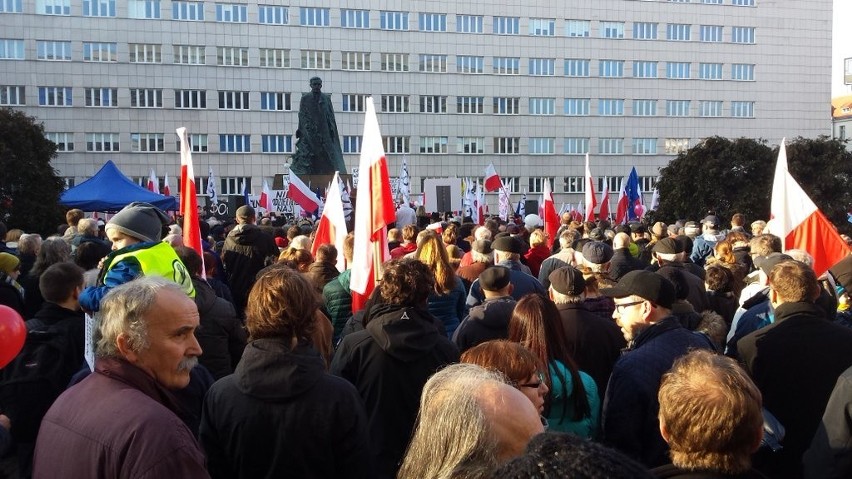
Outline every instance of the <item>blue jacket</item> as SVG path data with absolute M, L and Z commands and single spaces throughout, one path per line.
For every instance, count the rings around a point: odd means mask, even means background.
M 446 332 L 448 338 L 452 338 L 455 331 L 459 325 L 462 319 L 466 317 L 468 308 L 465 303 L 466 297 L 466 291 L 463 282 L 460 277 L 455 277 L 455 285 L 453 289 L 446 294 L 440 295 L 434 292 L 431 293 L 427 302 L 429 312 L 444 324 Z
M 573 383 L 570 371 L 561 361 L 554 361 L 549 364 L 549 370 L 552 382 L 550 411 L 547 417 L 549 431 L 569 432 L 585 438 L 596 438 L 600 423 L 600 409 L 601 405 L 596 383 L 586 372 L 579 372 L 586 394 L 590 409 L 591 415 L 578 421 L 571 421 L 574 413 L 572 390 L 573 390 Z M 557 370 L 565 378 L 565 390 L 568 394 L 563 396 L 563 385 Z
M 706 233 L 696 237 L 693 244 L 693 248 L 690 257 L 691 261 L 696 264 L 703 267 L 705 263 L 706 258 L 713 254 L 716 243 L 724 239 L 725 235 L 721 233 L 717 234 Z
M 739 358 L 739 354 L 737 346 L 738 341 L 749 334 L 774 323 L 774 314 L 769 299 L 764 295 L 760 295 L 758 299 L 763 296 L 764 300 L 748 308 L 739 319 L 736 323 L 734 334 L 727 343 L 725 351 L 726 355 L 735 359 Z

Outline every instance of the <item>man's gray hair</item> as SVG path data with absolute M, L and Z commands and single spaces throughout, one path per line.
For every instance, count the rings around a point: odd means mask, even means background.
M 83 235 L 88 234 L 93 236 L 97 234 L 98 230 L 98 225 L 96 220 L 92 218 L 83 218 L 78 222 L 77 227 L 77 232 Z
M 492 231 L 487 228 L 483 226 L 480 226 L 475 229 L 474 234 L 474 240 L 492 240 Z
M 571 295 L 567 295 L 555 290 L 551 284 L 550 289 L 550 293 L 552 301 L 556 304 L 578 304 L 584 302 L 584 296 L 583 294 L 575 296 Z
M 494 388 L 507 383 L 505 378 L 500 373 L 487 370 L 477 365 L 465 363 L 449 365 L 429 378 L 423 388 L 416 428 L 400 469 L 398 479 L 447 478 L 463 478 L 470 479 L 487 477 L 498 464 L 497 459 L 498 440 L 493 431 L 482 405 L 483 396 L 494 392 Z
M 128 336 L 129 347 L 134 351 L 140 351 L 149 347 L 147 323 L 144 317 L 153 306 L 160 291 L 170 289 L 185 295 L 180 286 L 161 277 L 155 276 L 144 276 L 114 288 L 102 299 L 100 311 L 96 315 L 99 325 L 95 335 L 96 357 L 113 357 L 118 355 L 117 340 L 119 335 L 124 334 Z
M 21 235 L 18 241 L 18 249 L 19 253 L 29 254 L 36 255 L 42 243 L 42 239 L 39 234 L 31 233 L 25 233 Z

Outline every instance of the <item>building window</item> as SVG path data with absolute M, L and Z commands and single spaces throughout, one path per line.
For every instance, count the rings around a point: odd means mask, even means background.
M 732 43 L 751 44 L 755 44 L 755 27 L 732 27 Z
M 738 118 L 754 118 L 754 102 L 748 101 L 731 101 L 731 116 Z
M 342 52 L 342 69 L 352 71 L 370 71 L 370 52 Z
M 520 98 L 516 97 L 493 97 L 493 113 L 500 115 L 515 115 L 520 114 L 519 106 Z
M 543 137 L 534 137 L 529 139 L 529 154 L 534 155 L 548 155 L 555 154 L 555 138 Z
M 117 88 L 84 88 L 85 106 L 90 107 L 118 107 L 117 96 Z
M 529 75 L 536 76 L 555 76 L 555 59 L 549 58 L 530 58 L 529 63 Z
M 624 76 L 624 61 L 620 60 L 599 60 L 599 77 L 615 78 L 619 78 Z
M 699 117 L 722 117 L 722 101 L 699 101 Z
M 410 138 L 405 136 L 387 136 L 383 138 L 383 143 L 386 153 L 391 154 L 408 154 L 410 149 Z
M 590 59 L 566 59 L 564 63 L 565 76 L 574 77 L 590 77 Z
M 623 138 L 599 138 L 598 150 L 598 154 L 605 155 L 623 154 Z
M 261 135 L 262 153 L 293 153 L 292 140 L 292 136 L 288 135 Z
M 585 176 L 573 176 L 571 177 L 563 177 L 563 193 L 583 193 L 585 190 Z
M 380 11 L 380 28 L 383 30 L 392 30 L 405 31 L 409 30 L 409 16 L 408 12 L 392 11 Z
M 589 153 L 589 138 L 571 137 L 564 139 L 564 153 L 570 155 L 578 155 L 585 154 Z
M 341 9 L 341 27 L 346 28 L 350 28 L 369 29 L 370 25 L 369 18 L 369 10 L 349 9 Z
M 839 132 L 839 139 L 842 140 L 846 140 L 846 127 L 845 125 L 841 125 L 840 124 L 838 134 Z
M 188 141 L 190 146 L 190 150 L 194 153 L 204 153 L 208 152 L 208 134 L 188 134 Z M 180 140 L 176 140 L 176 147 L 175 151 L 180 151 Z
M 520 58 L 516 57 L 493 57 L 493 73 L 501 75 L 520 75 Z
M 131 152 L 164 152 L 164 135 L 160 133 L 131 133 Z
M 129 44 L 129 63 L 161 63 L 162 59 L 162 52 L 161 54 L 162 46 L 159 44 Z
M 187 21 L 204 21 L 204 6 L 203 2 L 176 0 L 172 0 L 172 17 L 174 20 Z
M 45 106 L 72 107 L 72 87 L 38 87 L 39 101 L 39 106 Z
M 699 78 L 706 80 L 722 80 L 722 63 L 699 63 Z
M 70 6 L 71 0 L 36 0 L 36 14 L 53 15 L 62 15 L 66 16 L 70 15 Z M 18 2 L 19 6 L 21 3 L 19 0 Z
M 753 0 L 731 0 L 731 4 L 737 6 L 753 6 L 755 5 L 755 1 Z M 721 3 L 721 0 L 718 2 Z
M 598 115 L 603 116 L 624 116 L 624 99 L 599 99 L 598 110 Z
M 360 153 L 361 149 L 362 136 L 343 136 L 342 141 L 342 149 L 343 153 L 351 154 L 355 154 Z
M 666 100 L 666 115 L 670 117 L 685 117 L 690 116 L 690 100 Z
M 633 155 L 655 155 L 657 151 L 657 138 L 633 138 Z
M 342 111 L 347 112 L 365 112 L 366 97 L 369 95 L 363 94 L 342 94 Z
M 471 15 L 456 15 L 456 33 L 483 33 L 483 16 Z
M 602 38 L 619 39 L 624 38 L 624 22 L 619 22 L 601 21 L 600 24 L 600 35 Z
M 162 89 L 130 89 L 131 107 L 138 108 L 162 108 Z
M 457 97 L 457 113 L 464 114 L 482 114 L 483 112 L 484 97 L 466 96 Z
M 268 111 L 291 111 L 291 97 L 290 93 L 280 92 L 260 92 L 260 98 L 261 110 Z
M 529 103 L 529 115 L 555 115 L 555 98 L 530 98 Z
M 83 42 L 83 60 L 89 62 L 113 62 L 117 61 L 117 57 L 116 53 L 117 49 L 117 43 Z
M 67 132 L 49 132 L 45 134 L 45 138 L 56 144 L 57 148 L 57 152 L 70 152 L 74 151 L 74 134 Z
M 201 45 L 174 45 L 174 56 L 173 60 L 175 64 L 198 65 L 202 65 L 206 64 L 205 46 Z
M 637 99 L 633 101 L 633 116 L 657 116 L 657 101 L 650 99 Z
M 82 12 L 83 16 L 92 17 L 116 17 L 115 0 L 83 0 L 83 7 Z
M 390 72 L 405 72 L 409 71 L 408 58 L 408 54 L 398 53 L 383 53 L 381 59 L 381 71 Z
M 707 25 L 700 25 L 700 42 L 722 42 L 723 36 L 723 26 Z
M 456 67 L 457 73 L 470 74 L 480 74 L 484 73 L 484 57 L 478 56 L 461 56 L 457 56 L 457 65 Z
M 405 113 L 409 112 L 409 96 L 405 95 L 381 95 L 381 111 L 384 113 Z
M 537 18 L 529 18 L 529 34 L 533 36 L 555 36 L 555 19 Z
M 269 5 L 258 5 L 258 21 L 260 24 L 281 25 L 289 25 L 289 10 L 287 6 Z
M 689 147 L 689 139 L 685 138 L 667 138 L 664 143 L 665 153 L 667 155 L 676 155 L 687 151 Z
M 448 137 L 444 136 L 437 136 L 433 137 L 420 137 L 420 154 L 446 154 L 448 151 Z
M 219 134 L 219 148 L 220 152 L 235 153 L 250 153 L 251 151 L 250 135 L 246 134 Z
M 217 65 L 222 66 L 234 66 L 245 67 L 249 66 L 249 61 L 248 48 L 236 47 L 217 47 Z
M 721 0 L 702 0 L 702 3 L 705 4 L 719 4 L 719 5 L 723 4 L 723 1 Z
M 566 36 L 571 37 L 590 37 L 590 20 L 566 20 Z
M 128 17 L 138 19 L 161 19 L 161 4 L 160 0 L 128 0 Z
M 493 33 L 501 35 L 519 35 L 519 27 L 520 21 L 519 17 L 493 16 Z
M 301 68 L 306 69 L 315 69 L 326 70 L 331 69 L 331 52 L 324 50 L 301 50 Z
M 86 152 L 116 152 L 120 151 L 119 134 L 117 133 L 86 133 Z
M 544 186 L 545 182 L 549 182 L 550 184 L 551 191 L 553 191 L 553 185 L 554 179 L 552 178 L 530 177 L 528 180 L 528 193 L 542 193 Z
M 690 79 L 690 74 L 691 64 L 688 62 L 667 62 L 666 69 L 666 77 L 670 79 Z
M 458 137 L 457 150 L 457 154 L 484 154 L 484 137 Z
M 37 60 L 62 61 L 71 61 L 71 41 L 36 41 L 37 51 Z
M 218 91 L 218 109 L 235 110 L 249 110 L 249 91 Z
M 658 24 L 649 22 L 635 22 L 633 25 L 633 38 L 640 40 L 653 40 L 657 39 Z
M 329 8 L 309 7 L 300 7 L 300 25 L 304 26 L 325 27 L 329 27 L 329 16 L 330 10 Z
M 429 32 L 446 32 L 446 14 L 440 13 L 419 13 L 419 30 Z
M 24 48 L 24 41 L 17 39 L 0 39 L 0 59 L 5 60 L 21 60 L 25 59 Z
M 564 106 L 564 114 L 568 116 L 588 116 L 590 113 L 590 99 L 584 98 L 566 98 Z
M 654 61 L 633 61 L 633 76 L 636 78 L 657 78 L 658 63 Z
M 493 150 L 494 154 L 520 154 L 520 137 L 495 137 L 493 143 Z
M 0 87 L 0 106 L 21 106 L 25 105 L 25 86 L 18 86 L 4 85 Z
M 667 40 L 682 41 L 689 41 L 691 36 L 691 25 L 687 24 L 667 24 Z
M 747 81 L 754 81 L 754 64 L 732 64 L 732 75 L 731 80 Z
M 290 51 L 286 49 L 260 48 L 259 51 L 259 66 L 263 68 L 290 68 Z
M 175 90 L 175 109 L 206 109 L 206 91 L 202 90 Z
M 433 96 L 420 96 L 420 113 L 447 113 L 447 97 L 435 95 Z
M 447 55 L 427 54 L 420 54 L 419 59 L 419 71 L 431 73 L 446 73 L 447 69 Z

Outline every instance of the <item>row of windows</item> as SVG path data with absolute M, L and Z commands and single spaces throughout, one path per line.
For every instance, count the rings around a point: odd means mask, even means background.
M 156 153 L 165 151 L 166 135 L 161 133 L 130 133 L 130 151 L 140 153 Z M 117 133 L 85 133 L 85 152 L 121 152 L 120 139 L 121 135 Z M 251 135 L 245 134 L 218 134 L 219 152 L 246 153 L 251 153 Z M 261 153 L 293 153 L 293 140 L 291 135 L 261 135 Z M 47 138 L 55 143 L 59 152 L 75 152 L 74 134 L 66 132 L 50 132 L 45 134 Z M 207 134 L 192 134 L 189 138 L 192 151 L 198 153 L 205 153 L 209 151 L 209 138 Z M 175 140 L 175 151 L 180 151 L 180 141 Z
M 244 23 L 249 22 L 248 5 L 240 3 L 215 3 L 215 22 Z M 205 2 L 174 0 L 172 4 L 172 19 L 186 21 L 205 21 Z M 162 19 L 162 0 L 127 0 L 129 18 L 140 19 Z M 331 9 L 326 7 L 298 7 L 299 25 L 311 27 L 331 27 Z M 257 22 L 261 24 L 290 25 L 290 7 L 277 5 L 258 5 Z M 340 9 L 340 28 L 370 29 L 371 25 L 371 11 L 363 9 Z M 405 11 L 379 11 L 379 28 L 383 30 L 395 30 L 406 31 L 410 29 L 410 13 Z M 448 13 L 422 12 L 417 14 L 418 30 L 425 32 L 448 32 Z M 82 0 L 82 15 L 93 17 L 116 17 L 116 0 Z M 485 33 L 485 16 L 457 14 L 455 31 L 459 33 Z M 521 17 L 493 16 L 491 32 L 500 35 L 520 35 Z M 36 13 L 48 15 L 71 15 L 71 0 L 36 0 Z M 553 18 L 529 18 L 527 33 L 534 36 L 555 36 L 557 32 L 557 20 Z M 567 19 L 564 25 L 565 37 L 590 37 L 591 20 Z M 624 38 L 624 22 L 600 21 L 599 33 L 602 38 Z M 666 40 L 689 40 L 691 25 L 666 24 Z M 737 43 L 754 43 L 754 29 L 750 27 L 732 27 L 731 41 Z M 656 39 L 656 23 L 636 23 L 634 27 L 634 39 Z M 701 26 L 701 41 L 722 41 L 722 26 Z M 0 0 L 0 13 L 22 13 L 22 0 Z M 735 32 L 739 28 L 751 29 L 751 35 Z M 704 27 L 711 31 L 705 36 Z M 645 29 L 653 25 L 653 32 Z M 732 0 L 737 3 L 749 0 Z

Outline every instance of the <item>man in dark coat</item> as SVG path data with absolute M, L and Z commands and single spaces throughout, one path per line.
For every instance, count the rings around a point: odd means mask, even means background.
M 613 240 L 613 255 L 611 260 L 609 273 L 612 280 L 617 282 L 623 275 L 631 271 L 644 269 L 647 265 L 638 258 L 633 256 L 630 252 L 629 248 L 630 244 L 630 237 L 625 233 L 621 232 L 616 234 Z
M 507 267 L 510 271 L 510 280 L 513 285 L 512 297 L 517 300 L 530 293 L 546 294 L 546 291 L 537 278 L 527 273 L 528 269 L 519 261 L 524 247 L 520 239 L 509 236 L 503 236 L 493 241 L 491 245 L 495 255 L 495 266 Z M 467 304 L 470 308 L 480 303 L 485 299 L 478 280 L 472 283 L 467 299 Z
M 274 263 L 277 259 L 279 252 L 272 237 L 255 225 L 256 219 L 256 212 L 251 206 L 245 205 L 237 209 L 236 215 L 237 225 L 226 237 L 223 247 L 222 257 L 234 301 L 234 305 L 238 315 L 243 316 L 247 298 L 258 272 L 267 265 Z
M 852 365 L 852 330 L 833 323 L 824 310 L 814 303 L 820 291 L 814 271 L 805 264 L 792 260 L 787 260 L 775 265 L 769 276 L 769 297 L 775 311 L 775 322 L 746 336 L 737 343 L 740 359 L 763 395 L 764 407 L 778 419 L 786 431 L 782 450 L 769 456 L 756 456 L 755 467 L 774 477 L 800 477 L 802 473 L 802 456 L 814 437 L 837 378 Z
M 490 267 L 482 272 L 478 279 L 485 297 L 484 302 L 470 309 L 468 315 L 457 328 L 452 338 L 461 353 L 483 342 L 495 339 L 507 339 L 509 325 L 516 302 L 511 296 L 513 287 L 510 281 L 510 272 L 507 268 L 497 267 Z
M 366 314 L 365 329 L 345 335 L 335 355 L 330 368 L 331 373 L 343 377 L 355 385 L 367 409 L 370 441 L 375 460 L 377 478 L 394 478 L 413 431 L 423 385 L 432 374 L 444 366 L 459 360 L 458 350 L 428 311 L 426 303 L 430 293 L 434 290 L 434 275 L 423 262 L 411 259 L 401 259 L 386 263 L 376 299 Z

